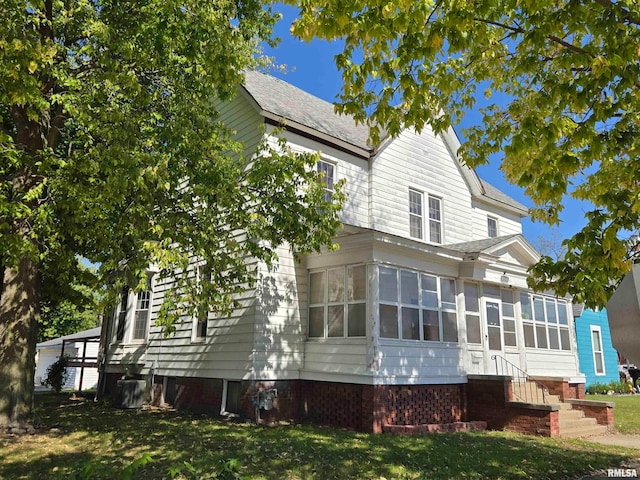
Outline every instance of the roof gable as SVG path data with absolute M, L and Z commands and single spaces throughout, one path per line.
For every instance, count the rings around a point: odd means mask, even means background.
M 317 97 L 278 78 L 255 71 L 246 71 L 243 90 L 253 101 L 264 117 L 278 123 L 283 123 L 289 126 L 305 128 L 332 139 L 336 146 L 343 142 L 354 147 L 371 156 L 378 150 L 369 143 L 369 128 L 365 125 L 356 123 L 351 116 L 337 114 L 333 104 Z M 459 140 L 453 128 L 449 128 L 442 136 L 452 157 L 456 160 L 471 193 L 472 197 L 515 212 L 521 216 L 526 216 L 528 208 L 477 176 L 475 170 L 459 161 L 457 154 L 460 144 Z
M 481 256 L 492 257 L 496 261 L 511 264 L 515 264 L 528 267 L 536 263 L 539 259 L 539 255 L 535 248 L 520 234 L 499 237 L 487 238 L 479 240 L 449 245 L 446 245 L 447 248 L 464 253 L 466 257 L 477 259 Z

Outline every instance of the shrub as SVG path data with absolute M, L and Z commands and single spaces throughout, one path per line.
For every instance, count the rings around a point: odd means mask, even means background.
M 53 388 L 55 392 L 59 393 L 69 377 L 69 372 L 67 368 L 68 364 L 68 357 L 62 357 L 48 367 L 46 377 L 43 382 L 44 386 L 49 386 Z
M 606 395 L 611 391 L 615 393 L 623 394 L 627 394 L 631 392 L 630 383 L 625 381 L 613 381 L 607 384 L 599 383 L 598 382 L 590 385 L 586 391 L 590 394 L 602 394 Z

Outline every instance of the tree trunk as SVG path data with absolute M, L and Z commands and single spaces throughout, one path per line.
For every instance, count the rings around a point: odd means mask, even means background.
M 16 268 L 4 268 L 3 290 L 0 300 L 0 426 L 24 424 L 28 419 L 32 411 L 35 367 L 35 350 L 37 331 L 37 263 L 26 257 L 21 260 Z

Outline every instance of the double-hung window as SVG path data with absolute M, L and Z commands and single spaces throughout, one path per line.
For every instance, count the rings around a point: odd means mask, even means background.
M 429 230 L 429 239 L 431 243 L 442 244 L 442 200 L 436 196 L 429 195 L 428 198 Z
M 147 336 L 151 302 L 151 289 L 150 280 L 148 280 L 146 289 L 139 292 L 137 294 L 134 316 L 133 334 L 132 337 L 133 340 L 144 340 Z
M 464 287 L 465 309 L 465 315 L 467 331 L 467 342 L 471 344 L 481 344 L 482 340 L 480 318 L 480 313 L 479 290 L 477 284 L 465 282 Z
M 488 237 L 493 238 L 498 237 L 498 222 L 496 218 L 488 216 L 487 219 Z
M 323 181 L 325 185 L 325 193 L 324 197 L 325 201 L 329 202 L 331 201 L 331 197 L 334 191 L 335 175 L 335 165 L 331 163 L 321 160 L 317 162 L 317 171 L 322 174 Z
M 591 325 L 591 333 L 592 347 L 594 362 L 594 370 L 596 375 L 600 376 L 605 374 L 604 355 L 603 351 L 601 330 L 599 326 Z
M 409 189 L 409 233 L 411 238 L 415 238 L 421 240 L 425 239 L 425 227 L 427 232 L 426 237 L 429 242 L 441 245 L 443 237 L 442 204 L 442 199 L 432 195 L 426 195 L 426 205 L 424 204 L 425 200 L 425 194 L 415 189 Z M 427 216 L 425 217 L 425 210 Z
M 422 240 L 423 238 L 423 226 L 424 222 L 423 213 L 423 194 L 415 190 L 409 189 L 409 208 L 410 230 L 410 237 Z
M 117 311 L 116 342 L 141 341 L 147 338 L 151 308 L 152 290 L 150 276 L 147 281 L 147 285 L 145 289 L 135 293 L 125 286 L 120 295 L 120 303 Z

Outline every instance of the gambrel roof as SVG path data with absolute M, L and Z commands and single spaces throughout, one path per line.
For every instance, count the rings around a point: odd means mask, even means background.
M 357 148 L 362 156 L 373 157 L 377 149 L 369 143 L 369 130 L 366 125 L 356 124 L 352 117 L 336 113 L 333 104 L 317 97 L 280 79 L 255 71 L 246 71 L 245 75 L 244 90 L 254 102 L 264 117 L 273 123 L 294 129 L 302 129 L 315 132 L 325 139 L 333 140 L 338 147 L 343 143 Z M 480 200 L 498 204 L 523 216 L 527 214 L 528 208 L 477 176 L 475 170 L 461 165 L 461 171 L 473 195 Z M 455 157 L 459 142 L 454 131 L 451 129 L 443 135 Z

